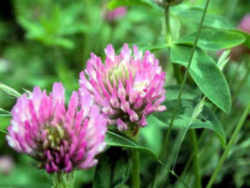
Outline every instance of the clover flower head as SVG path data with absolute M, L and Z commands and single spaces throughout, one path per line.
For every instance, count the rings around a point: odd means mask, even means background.
M 88 92 L 95 98 L 95 102 L 101 107 L 103 112 L 109 120 L 109 124 L 117 125 L 119 130 L 133 129 L 138 130 L 139 127 L 147 126 L 146 117 L 153 112 L 158 111 L 163 111 L 167 108 L 161 104 L 165 99 L 165 92 L 164 88 L 165 78 L 165 73 L 159 65 L 158 61 L 153 54 L 147 51 L 143 54 L 136 46 L 133 46 L 133 52 L 125 43 L 119 55 L 116 55 L 112 45 L 108 45 L 105 50 L 106 58 L 104 62 L 98 57 L 92 53 L 90 59 L 88 60 L 86 69 L 80 73 L 80 93 L 84 93 Z
M 108 21 L 113 21 L 121 18 L 125 16 L 127 12 L 127 8 L 125 7 L 117 7 L 119 8 L 115 8 L 114 10 L 106 10 L 104 13 L 104 18 Z
M 95 156 L 103 150 L 105 146 L 104 138 L 106 130 L 106 120 L 103 115 L 100 114 L 98 106 L 93 105 L 93 101 L 89 95 L 82 94 L 80 98 L 78 92 L 73 92 L 67 107 L 66 107 L 64 99 L 64 89 L 61 83 L 55 83 L 53 86 L 53 90 L 49 95 L 38 87 L 34 88 L 33 92 L 27 94 L 23 94 L 17 101 L 11 112 L 12 118 L 10 125 L 8 128 L 7 140 L 9 145 L 17 151 L 27 154 L 39 161 L 42 168 L 45 168 L 48 173 L 57 172 L 71 172 L 74 168 L 83 169 L 93 167 L 97 162 Z
M 245 32 L 250 33 L 250 14 L 248 14 L 244 16 L 241 21 L 238 27 L 240 29 Z

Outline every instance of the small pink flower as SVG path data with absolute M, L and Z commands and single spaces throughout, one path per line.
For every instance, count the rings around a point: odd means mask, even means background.
M 32 93 L 22 95 L 17 101 L 11 112 L 12 116 L 11 124 L 8 128 L 8 133 L 7 138 L 8 144 L 18 152 L 26 153 L 41 162 L 41 167 L 46 169 L 47 173 L 56 172 L 69 172 L 76 168 L 83 169 L 93 167 L 97 162 L 95 156 L 103 150 L 105 146 L 104 138 L 106 131 L 106 121 L 99 111 L 99 109 L 93 102 L 90 96 L 86 94 L 82 94 L 80 98 L 77 92 L 73 92 L 69 102 L 68 107 L 65 107 L 64 94 L 64 89 L 61 83 L 55 83 L 53 87 L 53 91 L 48 95 L 38 87 L 35 87 Z
M 110 11 L 106 10 L 104 14 L 104 18 L 108 21 L 113 21 L 121 18 L 126 15 L 127 11 L 127 8 L 125 7 L 119 7 L 115 9 Z
M 97 104 L 102 107 L 102 111 L 109 119 L 109 124 L 117 125 L 119 130 L 126 130 L 132 126 L 136 129 L 139 126 L 147 126 L 146 117 L 153 112 L 158 111 L 163 111 L 167 108 L 161 104 L 165 99 L 165 92 L 164 88 L 165 78 L 165 74 L 160 67 L 157 59 L 148 50 L 144 54 L 138 50 L 136 46 L 133 47 L 133 55 L 131 50 L 126 43 L 121 50 L 120 54 L 116 55 L 112 45 L 108 45 L 105 50 L 106 58 L 103 64 L 101 59 L 92 53 L 90 59 L 88 60 L 86 70 L 80 73 L 80 92 L 83 93 L 90 92 L 94 97 Z
M 238 27 L 239 29 L 250 34 L 250 14 L 248 14 L 244 16 L 240 23 Z

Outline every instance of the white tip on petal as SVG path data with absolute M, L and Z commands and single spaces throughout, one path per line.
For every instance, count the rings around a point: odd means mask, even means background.
M 115 59 L 115 52 L 112 45 L 111 44 L 107 45 L 107 47 L 105 49 L 105 53 L 113 62 Z

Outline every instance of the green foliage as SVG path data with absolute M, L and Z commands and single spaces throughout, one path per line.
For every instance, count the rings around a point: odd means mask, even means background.
M 129 157 L 128 152 L 121 150 L 123 149 L 117 148 L 112 148 L 107 151 L 105 155 L 104 154 L 100 156 L 99 161 L 100 161 L 96 168 L 96 170 L 94 180 L 94 188 L 108 188 L 113 187 L 117 188 L 124 185 L 127 181 L 129 177 L 130 171 Z
M 26 35 L 28 39 L 35 40 L 39 41 L 46 45 L 51 46 L 57 46 L 65 48 L 70 49 L 74 48 L 74 43 L 71 39 L 67 38 L 68 36 L 87 31 L 88 30 L 84 24 L 82 24 L 78 18 L 81 14 L 81 10 L 83 9 L 83 5 L 79 4 L 73 4 L 63 9 L 59 4 L 50 4 L 49 1 L 44 5 L 50 6 L 48 10 L 48 15 L 42 14 L 37 18 L 32 18 L 23 13 L 20 12 L 19 7 L 20 6 L 28 6 L 28 4 L 20 5 L 17 1 L 17 6 L 16 8 L 18 13 L 21 13 L 18 16 L 18 21 L 23 28 L 27 31 Z M 39 9 L 41 7 L 35 6 L 35 8 Z
M 195 101 L 189 100 L 185 99 L 187 100 L 183 100 L 180 108 L 176 107 L 177 100 L 172 100 L 165 102 L 166 106 L 168 106 L 168 110 L 166 112 L 162 113 L 156 113 L 155 115 L 151 115 L 148 119 L 148 120 L 152 125 L 161 127 L 162 128 L 168 128 L 172 117 L 175 112 L 175 111 L 179 109 L 177 118 L 174 122 L 173 128 L 176 129 L 183 129 L 189 125 L 189 122 L 192 122 L 190 128 L 194 129 L 201 128 L 208 129 L 213 131 L 217 134 L 221 141 L 222 145 L 225 145 L 226 140 L 225 135 L 225 133 L 222 125 L 215 115 L 209 108 L 205 106 L 195 119 L 192 120 L 192 116 L 194 107 L 196 106 Z
M 246 1 L 224 0 L 210 1 L 209 6 L 194 55 L 182 93 L 180 107 L 178 103 L 178 97 L 180 90 L 180 84 L 184 78 L 184 72 L 188 62 L 203 12 L 205 0 L 185 1 L 179 5 L 170 8 L 170 32 L 166 32 L 164 9 L 153 0 L 77 0 L 73 3 L 66 0 L 55 1 L 49 0 L 12 0 L 0 7 L 0 148 L 1 152 L 0 159 L 4 155 L 12 158 L 14 167 L 8 174 L 3 173 L 0 164 L 0 187 L 50 187 L 51 183 L 49 176 L 37 168 L 35 161 L 11 150 L 6 141 L 6 132 L 11 119 L 10 112 L 18 97 L 23 93 L 31 91 L 34 86 L 39 86 L 43 89 L 49 89 L 54 81 L 61 81 L 67 89 L 66 95 L 68 99 L 72 91 L 78 89 L 79 72 L 83 70 L 92 52 L 104 58 L 103 50 L 109 42 L 118 50 L 124 42 L 130 45 L 136 44 L 142 51 L 149 50 L 154 53 L 166 74 L 166 111 L 154 113 L 147 117 L 147 126 L 139 130 L 137 142 L 123 134 L 109 130 L 106 138 L 107 148 L 98 158 L 99 163 L 96 167 L 89 170 L 76 172 L 75 187 L 103 187 L 126 188 L 131 187 L 131 151 L 140 151 L 140 169 L 141 187 L 151 187 L 157 173 L 161 171 L 163 166 L 168 166 L 170 181 L 165 182 L 164 187 L 182 188 L 197 186 L 194 164 L 199 164 L 203 187 L 216 168 L 223 152 L 235 129 L 249 100 L 250 83 L 249 60 L 250 34 L 237 29 L 242 17 L 250 10 L 250 3 Z M 232 187 L 250 187 L 249 174 L 249 141 L 248 137 L 250 121 L 248 115 L 242 128 L 237 134 L 236 142 L 230 149 L 228 156 L 216 178 L 217 187 L 228 187 L 227 181 Z M 120 6 L 127 6 L 127 14 L 117 20 L 109 21 L 104 18 L 105 13 Z M 165 147 L 163 142 L 175 112 L 176 116 L 170 136 L 169 147 Z M 191 142 L 188 133 L 195 129 L 197 140 L 196 146 Z M 166 150 L 167 158 L 161 158 L 161 153 Z M 198 155 L 194 156 L 194 147 L 198 148 Z M 164 181 L 169 177 L 163 176 Z M 223 55 L 218 55 L 218 50 Z M 171 39 L 167 43 L 166 38 Z
M 1 108 L 0 109 L 0 117 L 6 116 L 10 116 L 10 113 L 7 111 Z
M 158 161 L 158 159 L 157 154 L 156 154 L 147 147 L 140 145 L 131 139 L 124 135 L 122 135 L 118 133 L 112 131 L 108 131 L 106 137 L 106 142 L 108 146 L 115 147 L 121 147 L 134 150 L 139 150 L 137 151 L 143 152 L 147 154 L 153 158 L 154 160 Z
M 249 48 L 250 46 L 250 34 L 246 32 L 243 32 L 239 30 L 234 30 L 234 31 L 239 33 L 245 36 L 246 40 L 245 39 L 244 45 Z
M 21 95 L 19 92 L 12 88 L 4 84 L 0 83 L 0 90 L 11 96 L 16 97 L 20 97 Z
M 96 171 L 94 179 L 94 183 L 93 187 L 96 188 L 107 188 L 111 187 L 111 177 L 112 171 L 111 166 L 111 162 L 108 156 L 106 155 L 102 155 L 99 159 L 100 161 L 97 167 L 96 166 Z
M 174 12 L 181 20 L 183 24 L 193 25 L 192 24 L 198 25 L 203 11 L 204 10 L 198 7 L 186 8 L 188 7 L 176 7 L 174 10 Z M 208 14 L 205 19 L 204 26 L 216 28 L 222 28 L 224 29 L 229 28 L 229 29 L 233 28 L 232 24 L 227 20 L 224 17 L 212 14 Z
M 228 84 L 223 74 L 218 67 L 212 58 L 207 55 L 203 50 L 197 49 L 194 56 L 189 72 L 191 76 L 194 80 L 197 85 L 204 94 L 209 99 L 216 105 L 224 111 L 229 113 L 231 109 L 231 96 Z M 179 45 L 175 45 L 171 51 L 171 61 L 180 65 L 187 66 L 187 61 L 191 51 L 191 47 L 187 46 Z
M 31 164 L 35 165 L 34 161 L 29 158 L 25 156 L 20 156 L 20 158 L 22 161 L 22 163 L 21 164 L 17 164 L 8 176 L 4 175 L 5 174 L 0 174 L 0 180 L 1 178 L 0 186 L 3 187 L 19 187 L 34 186 L 40 188 L 44 187 L 48 187 L 50 184 L 49 177 L 42 171 L 38 169 L 34 168 L 29 168 L 29 170 L 25 170 Z
M 109 8 L 112 9 L 122 6 L 145 6 L 150 8 L 159 9 L 159 11 L 161 10 L 160 7 L 156 6 L 158 5 L 153 2 L 154 1 L 148 0 L 111 0 L 108 5 Z
M 201 35 L 198 42 L 198 46 L 203 49 L 216 51 L 220 50 L 234 47 L 244 43 L 245 39 L 244 35 L 241 34 L 233 31 L 227 30 L 221 30 L 213 28 L 205 28 L 201 30 Z M 196 32 L 189 35 L 183 37 L 178 40 L 178 43 L 191 45 L 194 41 L 197 34 Z
M 163 132 L 162 127 L 159 126 L 163 124 L 163 122 L 162 122 L 153 116 L 150 116 L 147 118 L 148 126 L 141 130 L 140 133 L 144 139 L 145 140 L 145 144 L 158 156 L 160 153 L 162 146 L 162 142 Z

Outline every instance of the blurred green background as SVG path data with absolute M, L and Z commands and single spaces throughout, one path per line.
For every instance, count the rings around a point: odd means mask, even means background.
M 165 41 L 164 30 L 164 18 L 162 12 L 141 6 L 127 8 L 127 14 L 117 20 L 109 21 L 103 17 L 108 10 L 106 6 L 108 1 L 94 0 L 76 0 L 72 1 L 66 0 L 9 0 L 2 2 L 0 8 L 0 81 L 23 93 L 25 89 L 31 90 L 36 84 L 44 89 L 50 89 L 53 82 L 61 81 L 67 89 L 67 96 L 78 87 L 78 73 L 83 70 L 91 52 L 103 57 L 105 45 L 112 43 L 117 50 L 121 47 L 123 43 L 136 44 L 143 48 L 153 45 L 161 44 Z M 4 136 L 0 131 L 0 187 L 4 188 L 13 187 L 37 188 L 48 187 L 51 183 L 48 175 L 36 168 L 36 163 L 28 157 L 18 154 L 7 146 Z M 249 126 L 245 126 L 241 133 L 239 139 L 245 141 L 240 143 L 232 153 L 221 173 L 218 186 L 213 187 L 250 187 L 250 153 Z M 211 2 L 208 12 L 210 16 L 206 22 L 220 28 L 236 28 L 243 16 L 250 12 L 250 0 L 217 0 Z M 186 0 L 180 5 L 174 7 L 171 13 L 172 19 L 171 25 L 176 38 L 196 30 L 201 16 L 200 11 L 187 11 L 194 7 L 204 7 L 204 0 Z M 201 153 L 201 159 L 204 166 L 203 172 L 205 176 L 210 174 L 217 163 L 221 148 L 218 139 L 211 133 L 208 137 L 212 147 L 204 153 Z M 240 83 L 249 63 L 249 54 L 237 60 L 226 68 L 226 75 L 233 91 L 235 83 Z M 161 130 L 150 127 L 142 131 L 144 142 L 158 152 L 161 147 Z M 167 86 L 176 84 L 172 68 L 169 64 L 166 49 L 154 52 L 167 72 Z M 250 85 L 250 76 L 248 76 L 241 87 L 239 94 L 235 102 L 235 109 L 241 109 L 249 101 Z M 91 187 L 94 169 L 84 172 L 77 172 L 77 187 Z M 0 107 L 9 110 L 15 102 L 15 98 L 11 97 L 0 91 Z M 224 119 L 223 126 L 235 123 L 240 115 L 235 110 L 229 118 Z M 6 128 L 9 123 L 9 118 L 0 116 L 0 128 Z M 185 148 L 181 152 L 180 169 L 187 158 Z M 145 179 L 150 177 L 150 171 L 145 167 Z M 173 187 L 183 187 L 173 180 Z M 187 178 L 192 181 L 192 175 L 187 173 Z M 237 74 L 236 79 L 232 79 L 237 68 Z M 6 170 L 6 165 L 10 162 L 10 168 Z M 208 153 L 213 153 L 213 161 Z M 226 128 L 226 132 L 231 133 L 231 130 Z M 211 54 L 216 58 L 216 54 Z

